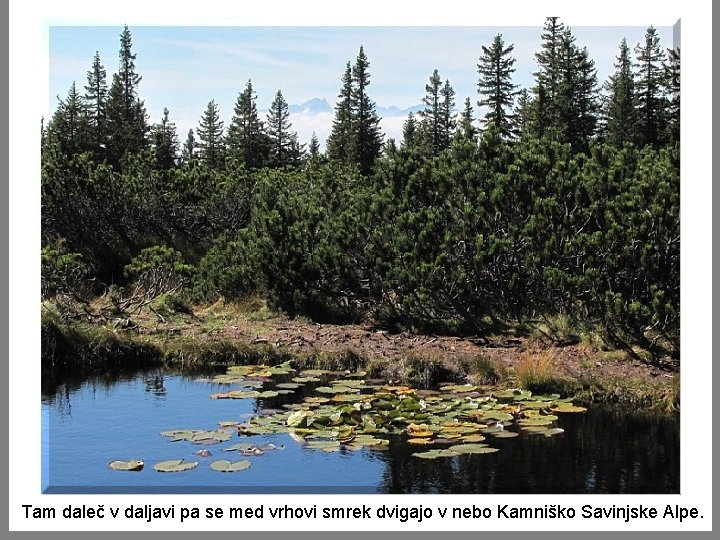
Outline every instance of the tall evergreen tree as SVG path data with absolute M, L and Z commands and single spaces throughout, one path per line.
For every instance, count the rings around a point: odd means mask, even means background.
M 664 140 L 668 143 L 680 142 L 680 47 L 667 50 L 667 61 L 664 65 L 664 75 L 663 84 L 667 102 L 666 113 L 666 127 L 664 131 Z
M 119 66 L 118 73 L 114 74 L 108 97 L 106 113 L 108 140 L 108 146 L 107 150 L 108 160 L 113 166 L 119 166 L 126 154 L 136 152 L 146 147 L 147 143 L 146 136 L 148 130 L 146 113 L 143 101 L 139 99 L 137 89 L 141 78 L 135 71 L 136 54 L 132 54 L 132 36 L 126 25 L 120 37 Z
M 317 136 L 315 132 L 313 131 L 309 144 L 308 148 L 310 159 L 315 160 L 320 159 L 320 144 Z
M 655 28 L 651 26 L 647 30 L 644 43 L 637 45 L 635 49 L 637 62 L 636 67 L 637 110 L 638 114 L 638 137 L 637 144 L 641 147 L 648 145 L 658 147 L 661 142 L 661 134 L 664 118 L 662 89 L 663 81 L 663 54 L 660 47 L 660 39 Z
M 189 129 L 185 143 L 184 142 L 181 157 L 181 163 L 184 165 L 191 165 L 197 161 L 196 150 L 196 142 L 193 130 Z
M 179 146 L 179 141 L 175 124 L 169 121 L 169 111 L 165 107 L 163 111 L 163 116 L 159 123 L 155 124 L 152 129 L 151 136 L 154 155 L 157 167 L 162 170 L 168 170 L 176 165 Z
M 418 133 L 417 126 L 417 122 L 413 113 L 409 112 L 406 120 L 403 125 L 403 135 L 402 146 L 406 148 L 410 148 L 417 144 L 417 137 Z
M 473 108 L 471 103 L 471 99 L 467 97 L 464 103 L 464 108 L 460 114 L 460 118 L 458 124 L 458 134 L 463 137 L 470 140 L 475 138 L 477 131 L 475 125 L 475 120 L 473 114 Z
M 256 102 L 257 97 L 253 89 L 252 81 L 248 80 L 244 89 L 237 98 L 231 123 L 228 129 L 227 138 L 228 151 L 231 157 L 241 160 L 250 169 L 259 169 L 267 164 L 270 147 L 270 140 L 265 130 L 264 123 L 259 119 Z
M 96 159 L 103 159 L 107 142 L 106 133 L 106 109 L 108 92 L 106 78 L 106 71 L 100 60 L 99 52 L 96 51 L 91 69 L 87 73 L 87 84 L 85 87 L 85 100 L 89 115 L 91 131 L 91 138 L 90 145 Z
M 421 128 L 424 137 L 427 143 L 435 154 L 439 153 L 443 148 L 442 136 L 443 124 L 441 105 L 442 82 L 437 69 L 435 69 L 429 79 L 429 83 L 425 87 L 426 94 L 423 98 L 423 102 L 426 106 L 420 113 L 422 120 Z
M 283 96 L 281 90 L 278 90 L 268 112 L 267 119 L 267 129 L 271 144 L 270 158 L 272 163 L 276 166 L 282 166 L 291 163 L 291 153 L 293 146 L 292 134 L 289 130 L 292 125 L 289 119 L 289 112 L 288 105 Z
M 379 125 L 380 119 L 377 115 L 374 102 L 368 97 L 367 88 L 370 83 L 369 62 L 361 45 L 352 73 L 353 88 L 352 97 L 354 123 L 354 157 L 360 168 L 360 172 L 364 175 L 369 175 L 374 169 L 375 160 L 379 157 L 383 143 L 383 137 Z
M 87 151 L 91 134 L 90 121 L 84 100 L 77 90 L 75 82 L 72 82 L 67 98 L 63 101 L 58 97 L 58 105 L 48 126 L 46 139 L 49 146 L 54 151 L 69 158 L 80 153 Z
M 224 122 L 220 120 L 219 109 L 212 99 L 208 105 L 200 121 L 197 131 L 199 141 L 197 145 L 198 149 L 198 157 L 206 164 L 212 168 L 218 169 L 223 167 L 225 155 L 225 144 L 223 134 Z
M 451 85 L 449 80 L 446 80 L 441 92 L 442 100 L 440 108 L 441 114 L 441 142 L 442 148 L 448 148 L 456 125 L 455 114 L 453 111 L 455 106 L 454 95 L 455 97 L 455 92 Z
M 561 65 L 563 42 L 564 24 L 558 21 L 558 17 L 547 17 L 543 32 L 541 50 L 535 56 L 540 70 L 534 73 L 536 80 L 534 105 L 533 110 L 534 116 L 532 124 L 535 129 L 534 135 L 543 136 L 548 130 L 557 132 L 559 116 L 557 97 L 561 80 Z
M 328 158 L 335 160 L 344 161 L 350 159 L 353 153 L 354 130 L 353 119 L 353 84 L 351 63 L 348 61 L 346 68 L 341 80 L 342 86 L 336 103 L 332 129 L 326 143 Z
M 478 101 L 478 105 L 488 107 L 488 111 L 484 116 L 485 127 L 494 126 L 502 137 L 509 139 L 514 137 L 512 108 L 517 86 L 512 83 L 512 75 L 515 70 L 514 66 L 515 60 L 511 55 L 514 48 L 512 44 L 506 47 L 501 34 L 496 34 L 490 47 L 482 46 L 483 53 L 477 66 L 480 76 L 478 84 L 478 91 L 482 98 Z
M 587 150 L 590 138 L 595 134 L 599 109 L 597 97 L 597 78 L 593 60 L 589 59 L 589 54 L 585 46 L 581 49 L 576 46 L 574 37 L 568 27 L 563 33 L 562 44 L 561 79 L 556 99 L 557 127 L 562 136 L 564 142 L 569 142 L 575 152 L 583 152 Z
M 624 37 L 620 44 L 614 74 L 610 76 L 605 86 L 608 96 L 607 104 L 604 113 L 604 137 L 608 143 L 619 147 L 635 140 L 636 119 L 635 102 L 635 87 L 630 50 Z
M 521 138 L 528 134 L 533 132 L 533 100 L 529 92 L 526 88 L 522 88 L 518 93 L 513 115 L 514 119 L 513 131 Z

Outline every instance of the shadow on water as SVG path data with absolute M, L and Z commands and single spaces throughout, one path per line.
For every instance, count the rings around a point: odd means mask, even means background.
M 515 439 L 491 439 L 486 441 L 501 452 L 485 455 L 465 455 L 447 459 L 423 460 L 410 457 L 416 449 L 408 445 L 391 445 L 389 451 L 379 457 L 388 463 L 383 475 L 381 491 L 391 493 L 495 493 L 499 494 L 580 493 L 679 493 L 680 467 L 679 416 L 635 412 L 617 407 L 598 406 L 581 415 L 562 415 L 557 424 L 566 432 L 550 439 L 540 436 L 523 434 Z

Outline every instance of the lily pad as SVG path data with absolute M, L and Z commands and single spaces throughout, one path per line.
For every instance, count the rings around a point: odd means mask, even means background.
M 587 411 L 586 407 L 576 406 L 570 403 L 563 403 L 550 409 L 551 411 L 557 413 L 583 413 Z
M 473 444 L 463 444 L 451 446 L 449 450 L 453 452 L 465 454 L 482 454 L 493 453 L 499 451 L 499 449 L 490 447 L 488 445 L 479 443 Z
M 210 468 L 216 471 L 223 472 L 237 472 L 245 470 L 251 467 L 251 462 L 248 460 L 243 460 L 232 462 L 225 460 L 218 460 L 210 463 Z
M 113 470 L 126 471 L 141 471 L 144 467 L 144 463 L 142 460 L 138 460 L 122 461 L 116 460 L 108 463 L 108 467 Z
M 524 418 L 518 421 L 518 425 L 522 427 L 529 426 L 546 426 L 551 424 L 558 418 L 553 416 L 534 416 L 532 417 Z
M 255 446 L 256 445 L 254 445 L 250 443 L 237 443 L 227 448 L 223 448 L 223 451 L 239 451 L 241 452 L 249 450 Z
M 551 437 L 559 434 L 564 433 L 564 429 L 560 428 L 551 428 L 542 433 L 545 437 Z
M 465 384 L 463 385 L 450 385 L 441 387 L 441 390 L 445 392 L 451 392 L 458 393 L 471 392 L 475 391 L 479 388 L 471 384 Z
M 181 472 L 193 469 L 197 467 L 198 463 L 196 462 L 186 462 L 181 459 L 179 460 L 169 460 L 161 462 L 155 465 L 154 468 L 157 472 Z
M 511 431 L 501 431 L 499 430 L 491 433 L 489 434 L 495 438 L 513 438 L 518 436 L 519 434 L 517 432 Z
M 426 452 L 413 453 L 412 456 L 424 459 L 434 459 L 446 457 L 450 457 L 459 456 L 460 454 L 449 449 L 433 449 L 435 450 L 424 451 Z
M 303 385 L 297 382 L 285 382 L 283 383 L 277 383 L 276 386 L 277 388 L 286 389 L 296 389 L 302 386 Z
M 293 427 L 305 427 L 313 423 L 309 420 L 316 414 L 312 411 L 301 409 L 290 414 L 286 422 L 287 425 Z
M 416 445 L 426 445 L 433 444 L 433 442 L 431 438 L 411 438 L 407 440 L 408 445 L 409 444 Z
M 306 446 L 309 448 L 318 449 L 328 452 L 339 450 L 341 444 L 337 441 L 323 440 L 312 440 L 308 441 Z

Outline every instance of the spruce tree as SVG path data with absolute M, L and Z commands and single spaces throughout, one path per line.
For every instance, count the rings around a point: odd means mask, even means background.
M 196 151 L 196 142 L 193 130 L 189 129 L 185 143 L 184 142 L 181 157 L 181 163 L 184 165 L 190 165 L 194 164 L 197 160 Z
M 352 73 L 353 87 L 352 91 L 353 125 L 354 142 L 353 149 L 354 159 L 359 165 L 361 174 L 370 175 L 374 168 L 375 160 L 379 157 L 383 143 L 383 138 L 379 125 L 380 119 L 375 112 L 375 103 L 368 97 L 367 88 L 370 83 L 369 62 L 361 45 Z
M 91 133 L 90 119 L 83 99 L 77 90 L 75 82 L 73 82 L 68 93 L 67 97 L 64 101 L 58 97 L 58 105 L 47 128 L 47 143 L 53 151 L 69 158 L 88 150 Z
M 534 106 L 534 116 L 532 124 L 536 130 L 534 134 L 542 137 L 549 131 L 557 133 L 557 128 L 559 121 L 559 114 L 557 98 L 561 81 L 561 64 L 563 43 L 564 24 L 558 21 L 558 17 L 547 17 L 541 37 L 543 41 L 540 51 L 535 56 L 540 70 L 534 73 L 536 80 Z
M 291 156 L 291 152 L 293 148 L 292 134 L 289 130 L 292 125 L 289 119 L 289 114 L 288 105 L 283 96 L 281 90 L 278 90 L 268 112 L 267 119 L 267 130 L 271 144 L 270 157 L 271 163 L 277 166 L 282 166 L 288 164 L 292 161 Z
M 103 159 L 107 142 L 106 133 L 106 109 L 108 92 L 106 80 L 106 71 L 100 60 L 99 52 L 96 51 L 91 69 L 87 73 L 87 84 L 85 87 L 85 94 L 84 98 L 89 115 L 91 134 L 90 145 L 96 159 Z
M 208 104 L 208 105 L 200 121 L 197 131 L 199 141 L 197 145 L 198 149 L 198 157 L 208 166 L 215 169 L 223 168 L 225 155 L 225 148 L 223 136 L 223 131 L 224 123 L 220 119 L 219 110 L 213 99 Z
M 403 135 L 402 146 L 405 148 L 411 148 L 417 144 L 417 137 L 418 133 L 417 128 L 417 122 L 414 115 L 411 111 L 408 116 L 403 125 Z
M 637 62 L 636 67 L 637 108 L 638 118 L 637 143 L 640 148 L 646 145 L 656 147 L 660 146 L 664 118 L 662 89 L 663 81 L 663 54 L 660 47 L 660 40 L 656 30 L 652 26 L 647 29 L 644 43 L 637 45 L 635 49 Z
M 497 34 L 490 47 L 482 46 L 483 53 L 477 66 L 479 74 L 478 91 L 482 98 L 478 101 L 478 105 L 490 109 L 484 116 L 484 123 L 486 128 L 494 126 L 500 135 L 507 139 L 514 138 L 512 107 L 517 86 L 512 83 L 512 75 L 514 71 L 515 58 L 510 56 L 514 48 L 512 44 L 506 47 L 501 34 Z
M 453 112 L 455 106 L 454 95 L 455 97 L 455 92 L 451 85 L 449 80 L 446 80 L 441 92 L 442 100 L 440 108 L 441 114 L 441 146 L 443 149 L 448 148 L 456 125 L 455 115 Z
M 522 138 L 533 132 L 534 103 L 528 89 L 524 88 L 518 92 L 513 118 L 514 117 L 513 131 L 518 137 Z
M 153 126 L 151 134 L 154 155 L 157 167 L 162 170 L 168 170 L 176 165 L 179 146 L 179 141 L 175 124 L 169 121 L 169 111 L 164 107 L 162 120 Z
M 664 69 L 663 86 L 666 98 L 666 126 L 664 130 L 664 142 L 670 144 L 680 142 L 680 47 L 667 50 L 667 61 L 664 65 Z
M 132 38 L 129 30 L 126 25 L 120 37 L 119 66 L 118 73 L 114 74 L 108 97 L 106 112 L 108 141 L 107 155 L 109 163 L 116 167 L 120 166 L 125 154 L 137 152 L 147 146 L 146 135 L 148 130 L 146 113 L 144 104 L 138 97 L 137 89 L 141 78 L 135 71 L 135 63 L 136 55 L 132 53 Z
M 474 124 L 475 120 L 473 114 L 473 108 L 471 103 L 471 99 L 467 97 L 464 103 L 464 108 L 461 112 L 457 131 L 458 135 L 470 140 L 474 139 L 477 131 Z
M 316 133 L 313 131 L 309 144 L 308 151 L 309 151 L 310 159 L 315 160 L 319 159 L 320 155 L 320 145 Z
M 350 159 L 353 152 L 354 130 L 353 119 L 353 84 L 351 63 L 348 62 L 344 73 L 341 80 L 342 85 L 335 108 L 333 123 L 331 132 L 327 140 L 327 154 L 329 159 L 341 161 L 346 161 Z
M 270 150 L 270 140 L 265 130 L 264 123 L 259 119 L 256 102 L 257 97 L 253 89 L 252 81 L 248 80 L 244 90 L 239 94 L 234 107 L 234 113 L 227 134 L 227 145 L 230 156 L 243 162 L 248 169 L 258 169 L 264 167 L 267 163 Z
M 597 98 L 597 78 L 593 60 L 589 59 L 589 54 L 585 46 L 581 49 L 576 46 L 575 39 L 570 30 L 566 29 L 563 33 L 562 44 L 561 78 L 556 97 L 557 129 L 561 135 L 562 141 L 570 143 L 574 152 L 583 152 L 587 151 L 590 139 L 595 134 L 599 109 Z
M 426 95 L 422 98 L 426 108 L 420 112 L 422 120 L 421 129 L 424 137 L 435 155 L 443 149 L 442 135 L 443 125 L 441 103 L 442 82 L 437 69 L 435 69 L 429 79 L 429 83 L 425 87 Z
M 607 103 L 604 113 L 604 137 L 608 144 L 620 147 L 635 140 L 636 117 L 635 104 L 635 87 L 630 50 L 624 37 L 620 44 L 614 74 L 610 76 L 605 86 L 608 96 Z

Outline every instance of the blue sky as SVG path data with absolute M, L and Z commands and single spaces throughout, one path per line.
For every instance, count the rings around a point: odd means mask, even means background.
M 131 26 L 137 71 L 142 77 L 139 89 L 152 122 L 160 118 L 164 106 L 168 108 L 182 141 L 190 128 L 195 128 L 208 102 L 215 98 L 225 124 L 229 124 L 234 103 L 248 79 L 252 79 L 259 109 L 266 111 L 279 88 L 289 104 L 298 104 L 313 98 L 324 98 L 333 106 L 347 60 L 353 63 L 362 44 L 369 60 L 371 79 L 369 94 L 378 106 L 406 108 L 421 103 L 425 85 L 434 69 L 455 88 L 458 109 L 468 96 L 474 104 L 477 99 L 477 62 L 484 45 L 489 45 L 495 35 L 501 33 L 506 44 L 514 44 L 515 68 L 514 82 L 522 87 L 531 87 L 536 66 L 534 56 L 541 43 L 542 24 L 536 26 L 453 27 L 389 26 L 365 27 L 283 27 Z M 121 26 L 49 26 L 49 98 L 46 113 L 51 114 L 57 103 L 56 96 L 65 97 L 73 80 L 82 88 L 96 50 L 108 73 L 108 85 L 116 69 Z M 604 27 L 572 26 L 578 46 L 587 46 L 598 70 L 599 81 L 604 81 L 612 72 L 620 40 L 625 36 L 631 48 L 643 40 L 646 26 Z M 292 114 L 293 127 L 304 143 L 315 130 L 323 144 L 330 128 L 332 114 Z M 388 136 L 399 138 L 404 118 L 386 116 L 381 125 Z M 672 27 L 657 26 L 663 48 L 672 47 Z

